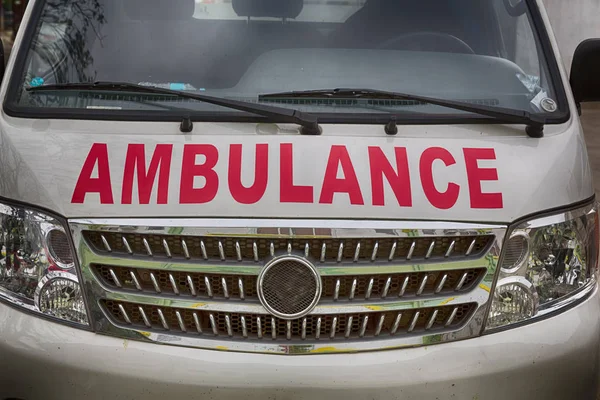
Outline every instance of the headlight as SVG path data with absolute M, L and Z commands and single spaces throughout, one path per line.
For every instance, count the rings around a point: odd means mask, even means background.
M 486 326 L 488 330 L 502 327 L 537 318 L 567 308 L 595 286 L 598 256 L 598 217 L 596 205 L 591 205 L 573 211 L 532 220 L 519 224 L 512 229 L 504 245 L 498 278 Z
M 75 268 L 75 257 L 65 228 L 56 218 L 34 210 L 0 203 L 0 298 L 13 304 L 56 319 L 87 326 L 88 320 L 85 304 Z

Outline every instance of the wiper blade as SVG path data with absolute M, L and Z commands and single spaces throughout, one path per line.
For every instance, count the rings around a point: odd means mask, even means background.
M 530 137 L 539 138 L 543 137 L 544 125 L 547 119 L 523 110 L 516 110 L 500 107 L 494 107 L 457 101 L 434 98 L 404 93 L 369 89 L 337 88 L 335 89 L 330 89 L 284 92 L 259 95 L 259 101 L 280 98 L 308 98 L 312 97 L 323 98 L 364 98 L 394 100 L 392 99 L 415 101 L 449 108 L 481 115 L 492 118 L 503 123 L 514 124 L 522 124 L 526 125 L 526 132 Z M 385 127 L 387 132 L 389 127 Z
M 175 96 L 180 98 L 196 100 L 202 102 L 232 109 L 247 112 L 276 120 L 282 122 L 299 124 L 302 128 L 301 133 L 307 135 L 317 135 L 321 134 L 321 130 L 318 124 L 318 120 L 316 116 L 311 114 L 305 113 L 298 110 L 264 105 L 186 92 L 141 85 L 124 82 L 94 82 L 92 83 L 76 83 L 54 84 L 27 88 L 27 91 L 34 93 L 43 92 L 78 90 L 101 91 L 122 91 L 153 94 L 159 94 Z M 185 116 L 182 125 L 182 131 L 191 132 L 190 116 Z M 185 124 L 185 130 L 183 128 Z

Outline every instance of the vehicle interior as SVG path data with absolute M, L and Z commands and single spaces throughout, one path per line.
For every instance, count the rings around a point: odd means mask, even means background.
M 453 1 L 423 0 L 349 0 L 346 7 L 318 8 L 309 0 L 223 0 L 219 7 L 233 10 L 224 18 L 205 18 L 194 0 L 85 0 L 65 14 L 73 23 L 64 34 L 65 44 L 53 45 L 53 49 L 66 48 L 67 57 L 72 58 L 70 67 L 53 69 L 67 76 L 47 77 L 58 82 L 102 80 L 115 80 L 133 82 L 184 82 L 208 89 L 233 88 L 257 59 L 270 51 L 286 49 L 363 49 L 385 51 L 397 50 L 480 55 L 506 57 L 506 50 L 498 26 L 497 16 L 489 1 L 469 0 Z M 351 16 L 341 21 L 342 15 L 334 15 L 334 23 L 316 15 L 322 10 L 330 10 L 332 14 L 351 10 Z M 59 16 L 59 10 L 49 12 Z M 310 15 L 300 19 L 305 11 Z M 45 58 L 61 57 L 54 54 Z

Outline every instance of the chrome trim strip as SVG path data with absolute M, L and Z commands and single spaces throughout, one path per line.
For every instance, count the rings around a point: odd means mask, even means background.
M 187 245 L 186 241 L 183 238 L 181 241 L 182 248 L 184 255 L 185 258 L 189 260 L 191 258 Z
M 351 289 L 349 297 L 349 300 L 353 300 L 355 298 L 355 294 L 357 285 L 357 279 L 355 278 L 352 283 Z
M 395 335 L 399 327 L 401 321 L 402 315 L 402 313 L 398 313 L 397 315 L 394 323 L 391 330 L 391 335 Z
M 340 280 L 341 279 L 337 279 L 335 284 L 334 295 L 333 300 L 336 301 L 339 299 L 339 293 L 341 283 Z
M 388 256 L 388 261 L 393 261 L 394 258 L 396 253 L 397 245 L 397 241 L 394 241 L 394 242 L 390 251 L 389 258 Z
M 197 313 L 193 313 L 193 318 L 196 329 L 199 334 L 203 334 L 202 326 Z
M 379 319 L 375 333 L 375 336 L 379 336 L 381 333 L 385 319 L 385 314 L 382 314 Z
M 223 294 L 225 298 L 226 299 L 230 299 L 229 292 L 227 284 L 226 279 L 224 276 L 221 280 L 222 290 L 223 288 Z
M 301 339 L 304 340 L 306 339 L 307 320 L 307 319 L 305 316 L 302 320 L 302 324 Z
M 149 243 L 146 238 L 145 239 L 144 237 L 142 241 L 148 256 L 153 257 L 153 254 L 150 246 Z
M 208 260 L 208 257 L 205 244 L 203 240 L 201 240 L 200 243 L 201 250 L 202 256 L 204 260 Z
M 241 262 L 242 260 L 242 255 L 240 246 L 239 242 L 236 241 L 235 245 L 235 249 L 236 253 L 237 261 Z
M 160 321 L 162 325 L 165 330 L 170 330 L 170 328 L 166 320 L 162 311 L 162 309 L 158 308 L 157 311 Z
M 163 247 L 165 251 L 165 253 L 168 258 L 172 258 L 172 254 L 168 245 L 167 241 L 164 238 L 162 241 Z
M 376 241 L 374 246 L 373 249 L 371 257 L 371 261 L 374 262 L 377 258 L 378 254 L 379 242 Z
M 402 297 L 405 295 L 407 287 L 408 287 L 409 282 L 409 278 L 407 275 L 404 280 L 400 290 L 399 292 L 399 296 L 397 297 Z
M 122 288 L 122 285 L 119 279 L 113 269 L 112 268 L 108 270 L 115 284 L 118 288 Z
M 347 340 L 350 336 L 352 328 L 353 320 L 353 316 L 349 316 L 347 320 L 345 333 L 345 337 Z
M 257 262 L 259 261 L 258 248 L 256 242 L 254 241 L 252 246 L 253 248 L 253 257 L 255 262 Z
M 365 296 L 365 300 L 369 300 L 371 297 L 373 287 L 374 283 L 374 278 L 371 278 L 369 281 L 369 282 Z
M 315 339 L 320 339 L 321 327 L 322 322 L 322 318 L 320 317 L 318 317 L 316 326 Z
M 210 313 L 209 316 L 210 323 L 214 336 L 218 336 L 218 330 L 216 324 L 215 317 L 214 319 L 214 314 Z
M 322 263 L 325 262 L 326 252 L 326 244 L 323 242 L 321 250 L 320 258 L 320 262 Z
M 390 275 L 387 280 L 381 297 L 384 299 L 386 298 L 389 292 L 389 290 L 391 286 L 392 281 L 392 277 Z
M 465 255 L 468 256 L 470 256 L 476 244 L 476 240 L 474 239 L 471 243 Z
M 414 251 L 416 247 L 416 242 L 413 241 L 410 248 L 406 258 L 406 260 L 411 260 L 414 253 Z
M 425 330 L 427 330 L 431 329 L 431 328 L 435 322 L 436 319 L 439 312 L 436 308 L 432 314 L 425 328 Z
M 178 286 L 172 274 L 169 274 L 169 280 L 172 288 L 175 295 L 179 295 L 180 293 Z
M 186 279 L 192 296 L 197 296 L 197 292 L 192 278 L 190 275 L 187 275 Z
M 465 272 L 461 277 L 455 289 L 455 291 L 460 291 L 462 288 L 468 276 L 468 273 Z
M 150 273 L 149 275 L 154 288 L 157 294 L 162 292 L 159 284 L 154 274 L 155 273 Z
M 286 321 L 286 338 L 287 340 L 291 340 L 292 336 L 291 332 L 292 324 L 291 320 L 287 320 L 289 321 Z
M 310 254 L 310 246 L 308 242 L 305 245 L 305 249 L 304 254 L 305 258 L 309 258 Z
M 424 275 L 416 294 L 418 296 L 422 295 L 423 292 L 428 280 L 428 275 Z
M 356 246 L 355 249 L 354 258 L 354 262 L 358 262 L 360 254 L 361 244 L 361 243 L 362 242 L 358 241 Z
M 221 241 L 218 241 L 218 248 L 219 254 L 221 261 L 225 261 L 226 259 L 224 251 L 224 249 L 223 245 Z
M 275 340 L 277 339 L 277 334 L 276 323 L 275 318 L 271 317 L 271 325 L 272 335 L 272 339 Z
M 442 291 L 446 281 L 447 281 L 448 276 L 447 274 L 443 274 L 442 278 L 440 279 L 439 280 L 434 291 L 435 294 L 439 294 Z
M 450 257 L 454 250 L 456 243 L 456 242 L 457 241 L 453 240 L 450 245 L 445 255 L 445 259 L 446 258 Z
M 207 293 L 210 298 L 214 297 L 213 296 L 213 293 L 211 284 L 209 279 L 206 275 L 204 279 L 204 280 L 206 288 Z
M 136 274 L 134 270 L 130 271 L 130 275 L 135 286 L 138 291 L 143 291 L 143 289 Z
M 337 262 L 339 263 L 342 261 L 344 248 L 344 241 L 340 242 L 338 251 L 337 256 Z
M 152 326 L 143 308 L 144 307 L 139 306 L 138 309 L 145 325 L 146 327 L 151 328 Z
M 435 247 L 436 240 L 433 240 L 430 245 L 428 249 L 427 253 L 425 257 L 425 259 L 427 259 L 431 258 L 431 256 Z
M 103 243 L 104 247 L 109 253 L 113 251 L 112 250 L 105 236 L 104 235 L 100 235 L 102 243 Z
M 133 252 L 125 236 L 122 236 L 122 242 L 128 254 L 133 255 Z
M 408 329 L 408 332 L 412 332 L 416 326 L 417 323 L 420 315 L 420 311 L 416 311 L 415 313 Z
M 338 317 L 334 317 L 332 321 L 331 329 L 330 334 L 330 339 L 335 339 L 337 329 L 337 325 Z
M 227 334 L 229 337 L 233 337 L 233 333 L 231 323 L 230 317 L 229 315 L 225 315 L 225 320 L 226 324 Z
M 458 307 L 455 307 L 448 318 L 445 324 L 446 327 L 450 326 L 452 323 L 456 316 L 458 311 Z
M 259 339 L 262 339 L 263 337 L 262 325 L 261 321 L 261 317 L 259 315 L 257 318 L 257 335 Z
M 180 312 L 179 311 L 175 311 L 176 316 L 179 326 L 180 330 L 185 333 L 187 332 L 187 328 L 186 327 L 183 319 Z
M 118 307 L 126 323 L 130 325 L 132 324 L 131 320 L 122 304 L 119 304 Z
M 366 330 L 369 318 L 368 315 L 364 315 L 361 327 L 359 334 L 359 337 L 364 337 Z
M 275 256 L 275 251 L 274 244 L 275 243 L 271 242 L 269 248 L 270 252 L 270 256 L 273 257 Z
M 245 300 L 245 293 L 244 286 L 242 278 L 238 278 L 238 287 L 240 300 Z

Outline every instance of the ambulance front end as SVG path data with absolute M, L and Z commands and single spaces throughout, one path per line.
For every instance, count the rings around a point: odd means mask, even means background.
M 595 399 L 598 391 L 600 336 L 600 297 L 597 290 L 598 214 L 587 153 L 578 114 L 580 102 L 598 100 L 600 87 L 588 71 L 598 70 L 598 41 L 587 41 L 579 47 L 568 82 L 541 0 L 386 1 L 264 0 L 201 1 L 185 0 L 31 0 L 2 81 L 0 129 L 0 399 L 163 399 L 167 398 L 296 399 Z

